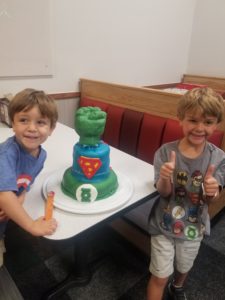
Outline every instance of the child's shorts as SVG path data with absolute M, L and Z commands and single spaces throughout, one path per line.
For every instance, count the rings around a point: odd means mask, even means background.
M 150 272 L 157 277 L 161 278 L 165 278 L 170 276 L 174 271 L 174 266 L 177 271 L 183 274 L 188 272 L 192 267 L 195 259 L 198 253 L 201 242 L 201 240 L 195 241 L 186 241 L 178 239 L 169 238 L 163 235 L 156 235 L 151 237 L 151 253 Z
M 0 239 L 0 267 L 3 265 L 4 261 L 4 254 L 6 250 L 5 248 L 4 239 Z

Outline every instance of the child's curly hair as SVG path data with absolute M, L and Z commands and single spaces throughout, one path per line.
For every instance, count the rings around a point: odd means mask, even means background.
M 224 100 L 220 94 L 216 93 L 213 89 L 206 87 L 202 88 L 195 88 L 191 90 L 184 94 L 178 104 L 177 111 L 177 116 L 179 120 L 183 120 L 187 111 L 196 112 L 196 111 L 201 112 L 203 116 L 212 116 L 217 118 L 217 123 L 219 123 L 223 120 L 224 116 Z
M 28 111 L 34 107 L 34 106 L 38 106 L 40 112 L 43 117 L 47 117 L 50 121 L 51 124 L 51 128 L 54 128 L 58 119 L 58 113 L 56 104 L 54 100 L 54 99 L 47 95 L 44 91 L 36 90 L 31 88 L 27 88 L 16 94 L 12 100 L 9 105 L 9 115 L 11 122 L 13 122 L 15 114 L 22 111 Z

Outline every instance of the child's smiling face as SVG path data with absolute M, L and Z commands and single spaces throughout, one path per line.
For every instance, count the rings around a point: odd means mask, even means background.
M 214 132 L 217 128 L 218 121 L 216 117 L 212 116 L 205 116 L 199 111 L 191 112 L 193 111 L 187 111 L 185 114 L 184 118 L 180 121 L 180 123 L 182 127 L 184 135 L 189 143 L 196 146 L 203 145 L 206 141 Z
M 38 106 L 34 106 L 27 111 L 25 110 L 16 113 L 13 120 L 12 125 L 13 130 L 15 133 L 16 138 L 18 142 L 27 152 L 36 157 L 38 156 L 39 152 L 39 147 L 48 137 L 52 132 L 54 128 L 51 128 L 51 122 L 47 117 L 43 117 L 40 112 Z

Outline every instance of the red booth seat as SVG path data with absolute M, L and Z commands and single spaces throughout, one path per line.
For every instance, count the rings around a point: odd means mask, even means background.
M 136 111 L 116 106 L 86 97 L 83 97 L 80 102 L 80 106 L 91 106 L 100 107 L 102 110 L 107 112 L 107 117 L 105 130 L 102 139 L 108 144 L 143 160 L 149 163 L 153 163 L 154 154 L 157 149 L 163 144 L 174 140 L 179 139 L 183 136 L 182 130 L 179 124 L 179 121 Z M 209 140 L 213 143 L 220 148 L 223 138 L 224 132 L 217 130 Z

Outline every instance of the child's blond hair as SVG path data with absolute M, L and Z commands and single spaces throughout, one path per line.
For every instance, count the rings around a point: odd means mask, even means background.
M 196 112 L 196 111 L 201 113 L 204 117 L 208 116 L 212 116 L 217 118 L 217 123 L 219 123 L 223 120 L 224 114 L 224 100 L 220 94 L 216 93 L 213 89 L 206 87 L 202 88 L 195 88 L 191 90 L 184 94 L 180 101 L 179 101 L 177 109 L 177 115 L 179 120 L 183 120 L 187 111 Z
M 55 103 L 54 99 L 49 96 L 43 91 L 35 90 L 36 89 L 27 88 L 16 94 L 12 100 L 10 101 L 9 108 L 9 115 L 11 122 L 13 122 L 15 114 L 22 111 L 28 111 L 34 107 L 34 106 L 38 106 L 40 112 L 43 117 L 47 117 L 50 121 L 51 125 L 51 128 L 54 128 L 58 119 L 58 114 L 57 107 Z

